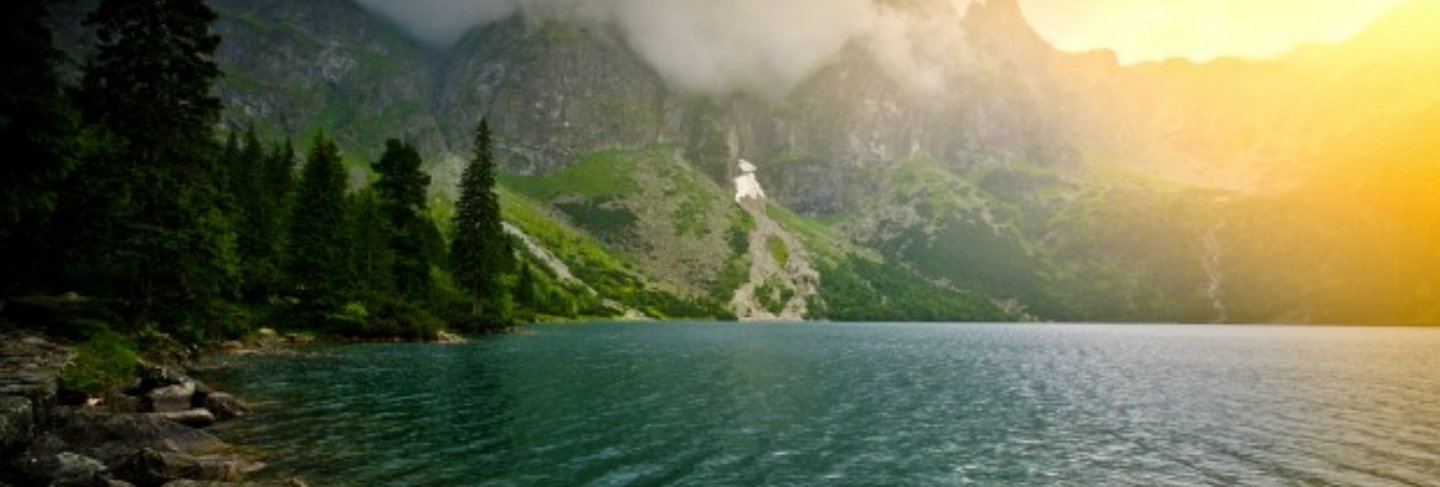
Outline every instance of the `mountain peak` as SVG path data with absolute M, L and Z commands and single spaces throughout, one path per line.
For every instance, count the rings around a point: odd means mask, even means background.
M 1026 18 L 1018 0 L 987 0 L 970 4 L 965 14 L 964 25 L 972 42 L 976 46 L 1016 60 L 1037 61 L 1054 53 L 1053 47 L 1039 35 Z

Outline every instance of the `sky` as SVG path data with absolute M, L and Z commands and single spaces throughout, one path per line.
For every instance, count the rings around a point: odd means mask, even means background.
M 1265 58 L 1283 54 L 1303 43 L 1341 41 L 1355 34 L 1378 16 L 1400 4 L 1404 0 L 1021 0 L 1022 10 L 1039 33 L 1057 47 L 1071 51 L 1113 49 L 1122 63 L 1130 63 L 1180 57 L 1203 61 L 1219 57 Z

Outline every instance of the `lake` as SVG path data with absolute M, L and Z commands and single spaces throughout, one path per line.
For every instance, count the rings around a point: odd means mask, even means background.
M 374 344 L 324 348 L 304 357 L 242 357 L 205 377 L 258 405 L 256 415 L 219 427 L 220 436 L 270 457 L 270 475 L 299 475 L 322 485 L 809 485 L 1069 484 L 1074 485 L 1313 484 L 1436 485 L 1440 480 L 1440 330 L 1221 326 L 853 324 L 597 324 L 528 326 L 515 335 L 487 337 L 462 345 Z

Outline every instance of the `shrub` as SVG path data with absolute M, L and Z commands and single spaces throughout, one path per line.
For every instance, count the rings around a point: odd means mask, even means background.
M 61 380 L 65 388 L 90 394 L 95 394 L 125 386 L 131 381 L 138 359 L 135 344 L 129 339 L 113 331 L 105 330 L 96 334 L 77 348 L 75 359 L 63 370 Z

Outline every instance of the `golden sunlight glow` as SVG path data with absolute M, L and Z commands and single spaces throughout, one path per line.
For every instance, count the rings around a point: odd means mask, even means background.
M 1201 61 L 1222 57 L 1265 58 L 1283 54 L 1301 45 L 1316 42 L 1338 42 L 1352 36 L 1374 19 L 1405 0 L 1021 0 L 1022 9 L 1039 33 L 1059 48 L 1070 51 L 1113 49 L 1121 62 L 1131 63 L 1180 57 Z

